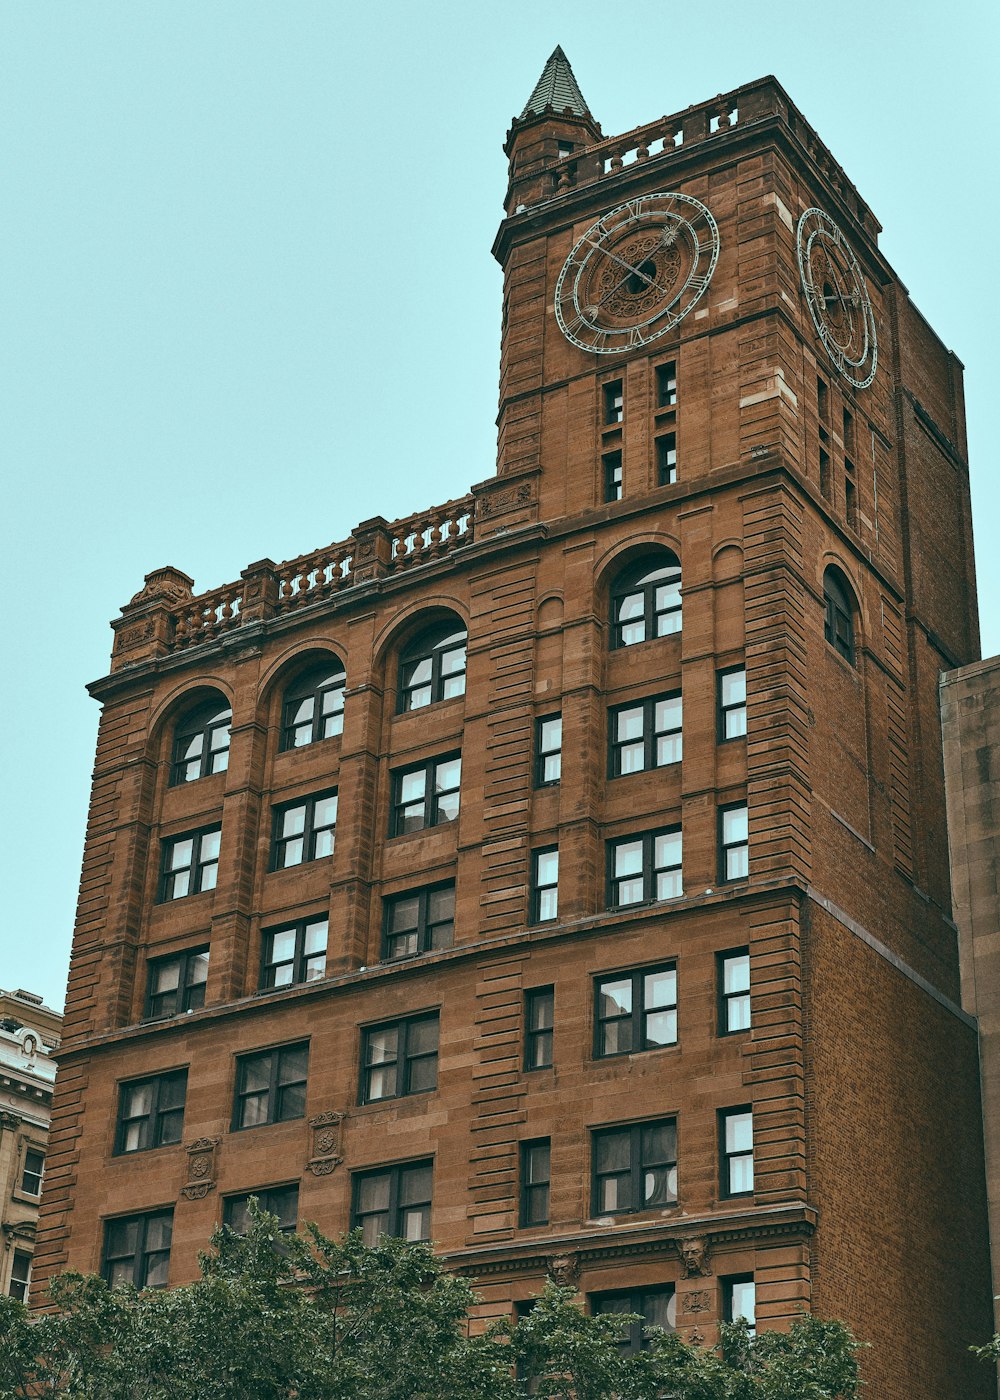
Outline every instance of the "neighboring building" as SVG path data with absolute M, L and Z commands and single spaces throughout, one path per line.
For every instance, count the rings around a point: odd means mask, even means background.
M 57 1049 L 62 1018 L 34 994 L 20 989 L 9 993 L 0 989 L 0 1234 L 3 1248 L 0 1257 L 0 1291 L 27 1302 L 46 1153 L 56 1067 L 50 1052 Z
M 953 906 L 959 934 L 963 1006 L 978 1019 L 993 1266 L 993 1294 L 1000 1294 L 1000 981 L 1000 656 L 949 672 L 940 680 L 948 831 L 951 860 Z
M 605 140 L 558 50 L 508 137 L 511 183 L 494 251 L 504 270 L 498 472 L 462 499 L 390 524 L 376 516 L 341 543 L 280 565 L 258 560 L 235 583 L 199 596 L 176 568 L 155 570 L 117 622 L 111 673 L 90 688 L 103 707 L 36 1277 L 70 1266 L 148 1285 L 189 1280 L 212 1228 L 258 1192 L 284 1220 L 433 1239 L 449 1264 L 478 1278 L 485 1317 L 527 1306 L 548 1272 L 577 1283 L 595 1310 L 630 1310 L 708 1342 L 728 1315 L 782 1327 L 804 1307 L 847 1320 L 872 1346 L 864 1365 L 877 1400 L 976 1400 L 993 1386 L 966 1348 L 992 1330 L 975 1022 L 963 1009 L 949 891 L 937 694 L 939 671 L 975 659 L 978 646 L 960 364 L 929 329 L 877 247 L 878 221 L 773 77 Z M 387 370 L 398 376 L 408 351 L 387 341 Z

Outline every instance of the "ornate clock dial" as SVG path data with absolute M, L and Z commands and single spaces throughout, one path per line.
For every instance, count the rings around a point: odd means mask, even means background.
M 577 242 L 559 274 L 553 305 L 560 329 L 570 342 L 587 352 L 610 354 L 641 347 L 673 329 L 705 293 L 718 260 L 719 232 L 711 212 L 695 198 L 678 193 L 657 193 L 634 198 L 603 215 Z
M 828 214 L 817 208 L 808 208 L 798 222 L 797 248 L 800 277 L 813 322 L 826 351 L 839 373 L 855 387 L 864 388 L 873 382 L 877 365 L 877 345 L 875 321 L 865 280 L 856 256 L 839 228 Z

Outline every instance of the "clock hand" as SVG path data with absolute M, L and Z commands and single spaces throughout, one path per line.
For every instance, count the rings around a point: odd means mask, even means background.
M 603 253 L 608 258 L 623 267 L 631 274 L 638 276 L 651 287 L 653 287 L 663 295 L 668 295 L 668 289 L 663 287 L 651 277 L 616 254 L 589 239 L 585 236 L 581 241 L 586 243 L 592 248 Z

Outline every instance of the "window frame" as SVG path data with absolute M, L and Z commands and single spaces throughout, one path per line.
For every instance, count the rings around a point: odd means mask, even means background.
M 105 1217 L 101 1256 L 101 1276 L 112 1287 L 109 1275 L 112 1259 L 109 1250 L 111 1228 L 135 1222 L 137 1228 L 136 1247 L 132 1255 L 115 1256 L 115 1260 L 133 1259 L 132 1283 L 138 1289 L 149 1287 L 166 1287 L 169 1283 L 155 1284 L 148 1283 L 150 1257 L 165 1254 L 168 1275 L 172 1242 L 172 1232 L 174 1208 L 170 1206 L 131 1214 Z M 150 1250 L 146 1248 L 150 1224 L 165 1219 L 169 1224 L 168 1237 L 166 1249 Z
M 747 799 L 736 802 L 723 804 L 718 808 L 718 883 L 723 884 L 735 883 L 749 879 L 749 808 Z M 727 816 L 740 811 L 745 812 L 747 820 L 747 840 L 725 842 L 725 828 Z M 733 853 L 744 850 L 746 869 L 744 873 L 730 874 L 730 857 Z
M 633 701 L 609 707 L 608 714 L 608 778 L 613 779 L 673 766 L 683 761 L 683 692 L 679 689 L 663 693 L 638 698 Z M 621 740 L 617 737 L 617 721 L 624 712 L 642 709 L 642 728 L 641 739 Z M 674 700 L 680 701 L 680 723 L 674 728 L 659 730 L 655 729 L 657 705 Z M 680 753 L 678 757 L 662 764 L 656 761 L 658 754 L 658 740 L 672 735 L 680 736 Z M 621 764 L 623 750 L 640 742 L 643 746 L 643 767 L 623 771 Z
M 459 819 L 461 803 L 461 752 L 460 749 L 391 771 L 391 803 L 388 839 L 414 834 L 440 826 L 450 825 Z M 405 808 L 416 805 L 417 799 L 404 803 L 402 799 L 402 788 L 404 780 L 416 773 L 424 773 L 423 812 L 423 825 L 402 830 L 402 825 L 408 818 L 404 816 Z M 458 780 L 456 786 L 438 791 L 436 781 L 437 768 L 457 760 L 459 765 Z M 458 794 L 458 802 L 453 816 L 440 816 L 440 798 Z
M 519 1147 L 519 1190 L 518 1211 L 519 1229 L 539 1228 L 550 1224 L 551 1193 L 551 1137 L 521 1140 Z M 533 1157 L 537 1152 L 543 1161 L 544 1176 L 537 1179 L 531 1177 Z M 535 1218 L 534 1203 L 539 1198 L 544 1200 L 543 1213 L 540 1218 Z
M 593 976 L 594 1033 L 593 1038 L 593 1058 L 601 1060 L 671 1048 L 679 1043 L 677 963 L 672 959 L 662 963 L 625 969 L 618 972 L 604 972 Z M 630 978 L 632 1009 L 626 1016 L 613 1017 L 601 1015 L 601 984 L 623 981 Z M 665 973 L 674 973 L 674 1001 L 661 1007 L 646 1008 L 645 1003 L 645 978 Z M 670 1011 L 674 1012 L 674 1038 L 664 1044 L 646 1045 L 646 1026 L 649 1015 Z M 620 1022 L 629 1021 L 632 1046 L 623 1050 L 609 1050 L 602 1048 L 604 1028 L 612 1021 Z
M 29 1294 L 33 1261 L 33 1255 L 30 1251 L 14 1248 L 8 1284 L 7 1295 L 27 1306 L 27 1302 Z M 27 1261 L 23 1274 L 17 1272 L 19 1261 Z
M 295 1233 L 298 1221 L 299 1181 L 279 1185 L 255 1188 L 248 1191 L 234 1193 L 223 1196 L 222 1223 L 236 1234 L 243 1234 L 230 1218 L 240 1206 L 248 1206 L 251 1198 L 256 1198 L 260 1209 L 277 1217 L 279 1221 L 279 1232 L 286 1234 Z M 282 1218 L 281 1202 L 280 1197 L 290 1195 L 294 1192 L 294 1214 L 290 1224 Z
M 657 903 L 666 903 L 683 897 L 683 832 L 681 822 L 671 826 L 612 838 L 606 841 L 607 853 L 606 857 L 607 875 L 606 898 L 608 910 L 634 909 Z M 642 861 L 641 876 L 643 883 L 643 899 L 621 903 L 617 898 L 617 887 L 623 880 L 636 878 L 633 876 L 615 876 L 615 853 L 618 847 L 638 841 L 642 841 Z M 681 860 L 679 864 L 660 867 L 654 866 L 656 837 L 675 835 L 681 836 Z M 681 887 L 677 894 L 659 898 L 656 889 L 657 876 L 674 871 L 679 874 Z
M 677 435 L 675 430 L 658 435 L 655 439 L 657 483 L 660 487 L 677 483 Z
M 168 1019 L 202 1009 L 205 1003 L 208 971 L 210 964 L 210 944 L 199 945 L 170 954 L 148 958 L 146 964 L 146 985 L 143 1009 L 143 1021 L 153 1022 Z M 153 988 L 154 975 L 157 970 L 175 962 L 179 965 L 177 989 L 174 993 L 175 1005 L 173 1011 L 154 1012 L 154 998 L 163 998 L 167 993 L 154 993 Z M 204 981 L 192 982 L 189 975 L 203 956 L 205 960 L 206 977 Z
M 856 640 L 854 623 L 857 604 L 856 598 L 847 580 L 835 566 L 831 565 L 825 569 L 823 577 L 824 619 L 824 640 L 852 667 L 856 666 Z
M 722 668 L 716 672 L 717 722 L 717 743 L 727 743 L 747 738 L 746 662 L 738 665 Z M 741 673 L 744 677 L 743 700 L 737 703 L 725 703 L 724 696 L 725 683 L 728 678 Z M 743 729 L 741 733 L 730 734 L 726 733 L 728 716 L 743 711 Z
M 557 786 L 561 781 L 563 728 L 562 723 L 562 711 L 557 711 L 535 718 L 535 788 L 544 788 Z M 545 726 L 559 723 L 558 742 L 555 746 L 545 747 Z M 559 773 L 553 778 L 545 778 L 545 760 L 554 756 L 558 758 Z
M 358 1105 L 386 1103 L 424 1093 L 431 1093 L 437 1091 L 440 1054 L 440 1009 L 435 1009 L 362 1026 L 359 1061 Z M 376 1064 L 368 1062 L 368 1050 L 371 1036 L 395 1029 L 397 1035 L 396 1057 L 393 1061 L 386 1060 Z M 370 1092 L 370 1070 L 388 1067 L 390 1063 L 395 1065 L 397 1076 L 397 1092 L 373 1097 Z M 409 1045 L 413 1027 L 433 1022 L 438 1027 L 438 1034 L 433 1052 L 410 1052 Z M 434 1060 L 434 1084 L 411 1088 L 413 1062 Z
M 401 714 L 413 713 L 446 700 L 459 699 L 466 694 L 468 629 L 456 615 L 453 622 L 440 622 L 424 629 L 411 639 L 401 651 L 398 659 L 396 713 Z M 461 644 L 465 662 L 461 671 L 443 672 L 443 658 L 460 649 L 458 644 L 448 647 L 442 645 L 462 631 L 464 639 Z M 412 670 L 428 659 L 432 665 L 430 681 L 412 685 Z M 430 698 L 425 705 L 412 706 L 407 702 L 413 692 L 425 689 L 429 684 Z M 462 688 L 455 695 L 443 695 L 446 682 L 458 675 L 462 675 Z M 406 673 L 406 667 L 412 668 L 408 679 Z
M 751 981 L 750 954 L 749 945 L 716 952 L 716 964 L 718 1023 L 718 1036 L 723 1037 L 748 1034 L 752 1026 Z M 726 993 L 725 986 L 726 964 L 741 958 L 747 958 L 748 985 L 745 991 Z M 746 1027 L 729 1027 L 729 1010 L 731 1003 L 745 998 L 748 1004 L 748 1023 Z
M 219 867 L 221 859 L 221 821 L 209 826 L 161 837 L 161 853 L 160 872 L 156 903 L 161 904 L 171 903 L 175 900 L 210 892 L 217 888 Z M 188 865 L 168 869 L 168 856 L 177 845 L 188 840 L 192 842 L 191 860 Z M 205 837 L 219 834 L 219 849 L 216 855 L 206 860 L 202 860 L 202 848 Z M 173 882 L 182 872 L 188 872 L 190 879 L 189 887 L 182 895 L 172 894 Z M 212 884 L 205 885 L 205 872 L 210 869 L 215 872 Z
M 24 1147 L 24 1157 L 18 1177 L 18 1191 L 23 1194 L 37 1199 L 41 1197 L 45 1168 L 45 1153 L 41 1148 L 25 1142 Z M 29 1161 L 31 1157 L 39 1158 L 40 1165 L 36 1170 L 29 1167 Z M 29 1177 L 37 1178 L 37 1188 L 26 1184 Z
M 330 663 L 318 662 L 305 670 L 286 686 L 282 696 L 279 752 L 289 752 L 342 735 L 344 722 L 346 681 L 346 671 L 339 659 L 331 655 Z M 294 708 L 311 699 L 313 703 L 311 720 L 294 721 Z M 323 712 L 323 697 L 340 691 L 340 702 L 328 713 Z M 296 733 L 307 725 L 311 725 L 311 736 L 299 745 L 293 741 Z M 331 719 L 340 725 L 330 733 L 320 732 Z
M 381 957 L 383 962 L 395 962 L 454 946 L 456 881 L 450 880 L 383 896 L 382 940 Z M 390 924 L 392 909 L 397 902 L 414 898 L 418 899 L 416 933 L 417 945 L 415 951 L 393 954 L 390 949 L 390 939 L 408 936 L 409 931 L 392 934 Z M 452 896 L 451 934 L 449 941 L 438 948 L 433 947 L 432 933 L 434 928 L 445 927 L 444 923 L 432 924 L 429 918 L 429 910 L 432 894 L 450 889 Z
M 174 727 L 171 752 L 169 787 L 178 787 L 228 770 L 230 750 L 230 742 L 223 747 L 215 747 L 212 742 L 214 734 L 224 728 L 229 737 L 232 723 L 232 705 L 221 696 L 218 701 L 206 700 L 187 711 Z M 181 745 L 196 738 L 200 734 L 202 739 L 201 752 L 197 758 L 183 758 Z M 183 770 L 192 762 L 198 762 L 199 770 L 193 777 L 187 777 Z M 225 762 L 217 767 L 215 761 L 220 754 L 225 754 Z
M 610 608 L 610 650 L 619 650 L 679 635 L 683 625 L 682 568 L 679 560 L 670 550 L 663 550 L 655 554 L 643 556 L 632 565 L 620 571 L 612 583 L 609 594 Z M 643 637 L 633 642 L 623 641 L 623 628 L 635 625 L 636 619 L 621 620 L 618 614 L 621 603 L 637 594 L 642 594 Z M 662 609 L 657 609 L 656 590 L 675 583 L 677 587 L 677 605 Z M 661 618 L 677 619 L 677 625 L 663 632 L 658 629 L 657 622 Z M 648 577 L 662 570 L 668 571 L 667 578 Z
M 753 1197 L 756 1189 L 753 1108 L 752 1104 L 745 1104 L 718 1109 L 718 1141 L 720 1198 L 726 1200 Z M 731 1119 L 749 1115 L 751 1132 L 751 1146 L 749 1151 L 729 1151 L 727 1147 L 727 1128 Z M 732 1168 L 735 1161 L 749 1158 L 751 1183 L 750 1190 L 732 1190 Z
M 644 1288 L 609 1290 L 588 1295 L 588 1304 L 592 1316 L 616 1316 L 613 1310 L 604 1310 L 594 1305 L 609 1300 L 625 1299 L 629 1305 L 622 1312 L 640 1315 L 641 1321 L 628 1324 L 627 1334 L 618 1344 L 620 1353 L 625 1356 L 634 1356 L 649 1348 L 649 1339 L 644 1336 L 645 1331 L 656 1324 L 647 1324 L 643 1304 L 646 1299 L 654 1295 L 665 1296 L 675 1304 L 675 1324 L 669 1331 L 676 1332 L 676 1315 L 677 1293 L 675 1284 L 668 1283 Z
M 624 484 L 623 455 L 621 449 L 616 449 L 602 454 L 602 499 L 605 504 L 609 504 L 622 500 L 624 496 Z
M 671 1168 L 678 1174 L 678 1147 L 677 1116 L 666 1117 L 591 1129 L 591 1218 L 602 1219 L 611 1216 L 642 1214 L 671 1208 L 679 1205 L 679 1192 L 675 1191 L 673 1199 L 646 1205 L 642 1198 L 642 1175 L 653 1167 Z M 622 1174 L 611 1171 L 598 1172 L 598 1140 L 620 1134 L 629 1134 L 629 1191 L 632 1204 L 609 1211 L 602 1210 L 600 1203 L 600 1183 L 603 1178 Z M 674 1135 L 674 1156 L 672 1161 L 656 1162 L 645 1162 L 642 1157 L 642 1132 L 655 1128 L 670 1128 Z
M 751 1337 L 756 1334 L 756 1282 L 754 1272 L 720 1277 L 722 1294 L 722 1321 L 731 1325 L 740 1318 L 744 1318 L 748 1324 Z M 734 1294 L 736 1286 L 750 1284 L 754 1291 L 754 1316 L 749 1318 L 743 1313 L 735 1314 Z
M 559 845 L 555 845 L 533 848 L 531 852 L 531 870 L 529 916 L 529 926 L 558 922 L 559 856 Z M 555 880 L 541 884 L 539 876 L 540 866 L 542 858 L 555 855 Z M 543 914 L 546 896 L 554 891 L 555 908 L 552 913 Z
M 317 860 L 332 859 L 336 850 L 336 832 L 339 813 L 339 789 L 335 787 L 272 806 L 272 830 L 269 872 L 294 869 Z M 280 829 L 285 813 L 300 807 L 304 808 L 303 827 L 301 832 L 282 835 Z M 316 805 L 331 798 L 336 799 L 336 809 L 333 823 L 316 826 Z M 301 841 L 303 849 L 302 860 L 290 863 L 280 863 L 279 859 L 292 841 Z M 315 854 L 317 837 L 327 832 L 331 833 L 331 851 L 319 856 Z
M 389 1215 L 391 1230 L 379 1232 L 389 1238 L 407 1238 L 399 1233 L 400 1217 L 403 1210 L 417 1208 L 426 1209 L 426 1234 L 422 1235 L 420 1242 L 430 1242 L 431 1214 L 433 1207 L 433 1178 L 434 1158 L 431 1156 L 358 1170 L 351 1173 L 351 1198 L 350 1229 L 364 1228 L 364 1221 L 359 1218 L 358 1205 L 361 1185 L 364 1181 L 383 1176 L 389 1177 L 389 1203 L 385 1213 Z M 411 1171 L 429 1170 L 431 1179 L 431 1192 L 426 1201 L 419 1201 L 403 1204 L 400 1200 L 400 1187 L 404 1173 Z M 368 1211 L 367 1215 L 376 1214 Z
M 656 405 L 657 409 L 666 409 L 676 407 L 678 402 L 677 381 L 677 361 L 675 360 L 665 361 L 655 366 Z
M 233 1096 L 234 1097 L 230 1131 L 239 1132 L 292 1121 L 306 1117 L 310 1041 L 306 1038 L 236 1055 Z M 268 1073 L 267 1100 L 267 1115 L 255 1123 L 245 1123 L 241 1121 L 243 1106 L 250 1098 L 260 1096 L 261 1090 L 248 1091 L 244 1086 L 247 1067 L 253 1061 L 268 1058 L 272 1059 Z M 305 1068 L 302 1078 L 279 1084 L 282 1056 L 305 1050 Z M 303 1104 L 301 1113 L 277 1116 L 278 1093 L 303 1085 Z
M 554 1062 L 554 984 L 546 984 L 524 990 L 524 1029 L 523 1062 L 526 1073 L 553 1068 Z M 532 1021 L 536 1008 L 543 1006 L 547 1003 L 551 1010 L 549 1025 L 533 1026 Z M 543 1063 L 533 1063 L 532 1051 L 538 1044 L 546 1039 L 549 1047 L 549 1059 Z
M 118 1081 L 114 1142 L 112 1157 L 131 1157 L 143 1152 L 156 1150 L 161 1147 L 177 1146 L 182 1142 L 186 1109 L 186 1094 L 189 1069 L 185 1067 Z M 150 1109 L 146 1114 L 125 1116 L 126 1097 L 129 1091 L 145 1088 L 148 1084 L 152 1090 Z M 140 1124 L 139 1134 L 148 1138 L 136 1147 L 128 1148 L 125 1144 L 129 1128 L 136 1123 Z M 164 1103 L 164 1088 L 177 1083 L 181 1086 L 180 1103 Z M 180 1114 L 176 1138 L 163 1137 L 165 1119 Z
M 260 971 L 258 989 L 262 991 L 279 990 L 290 986 L 305 985 L 322 980 L 327 976 L 327 963 L 329 951 L 329 919 L 327 915 L 319 915 L 264 929 L 261 933 Z M 318 957 L 318 953 L 305 954 L 306 931 L 319 924 L 326 924 L 327 935 L 323 950 L 323 971 L 316 977 L 306 977 L 307 964 Z M 291 959 L 274 960 L 274 940 L 277 935 L 294 931 L 295 943 Z M 268 973 L 289 965 L 292 969 L 291 981 L 279 983 L 268 979 Z
M 615 427 L 621 425 L 624 421 L 624 379 L 620 378 L 613 380 L 604 381 L 602 385 L 602 395 L 603 423 L 605 427 Z

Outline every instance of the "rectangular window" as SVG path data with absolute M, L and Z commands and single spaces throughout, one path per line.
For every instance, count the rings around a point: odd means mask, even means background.
M 747 947 L 717 954 L 719 999 L 719 1035 L 728 1035 L 746 1031 L 751 1024 L 750 973 L 750 959 Z
M 669 1285 L 652 1289 L 615 1292 L 592 1296 L 590 1302 L 592 1315 L 638 1315 L 640 1321 L 623 1324 L 618 1348 L 624 1356 L 634 1355 L 649 1346 L 649 1338 L 644 1334 L 648 1328 L 657 1328 L 668 1332 L 676 1330 L 676 1302 L 674 1287 Z
M 167 1286 L 173 1210 L 168 1209 L 106 1220 L 101 1274 L 111 1287 L 121 1284 L 133 1284 L 137 1289 Z
M 538 787 L 547 786 L 560 782 L 561 776 L 562 721 L 561 715 L 557 714 L 539 718 L 536 722 L 536 767 L 535 780 Z
M 603 388 L 604 404 L 604 421 L 606 425 L 614 425 L 623 422 L 623 382 L 619 380 L 604 384 Z
M 731 1323 L 744 1318 L 748 1324 L 751 1334 L 755 1334 L 755 1283 L 753 1274 L 744 1274 L 721 1279 L 723 1302 L 723 1322 Z
M 830 457 L 828 452 L 821 448 L 819 454 L 820 485 L 822 494 L 825 498 L 830 499 L 831 495 L 831 484 Z
M 609 771 L 611 778 L 680 762 L 682 755 L 682 696 L 678 693 L 653 697 L 611 709 L 609 713 Z
M 606 1057 L 660 1048 L 677 1043 L 677 980 L 675 967 L 671 964 L 655 968 L 644 968 L 595 979 L 595 1057 Z
M 173 1016 L 200 1009 L 204 1006 L 209 960 L 209 947 L 197 947 L 168 957 L 151 959 L 148 964 L 147 993 L 144 1019 L 158 1019 Z
M 672 484 L 677 481 L 676 433 L 670 433 L 656 438 L 657 468 L 657 480 L 659 485 Z
M 525 1029 L 524 1064 L 526 1070 L 550 1068 L 553 1063 L 554 991 L 552 985 L 527 990 L 525 994 Z
M 261 988 L 277 988 L 320 979 L 325 977 L 328 936 L 328 921 L 325 916 L 265 931 L 262 937 L 262 966 L 260 984 Z
M 848 475 L 845 480 L 845 510 L 847 524 L 853 529 L 858 530 L 857 490 L 854 483 Z M 845 460 L 845 473 L 853 472 L 853 465 Z
M 303 1117 L 305 1110 L 309 1045 L 304 1042 L 239 1057 L 237 1061 L 236 1086 L 233 1125 L 234 1130 L 286 1121 Z
M 159 902 L 166 902 L 189 895 L 211 890 L 216 888 L 221 837 L 221 827 L 215 826 L 204 830 L 168 838 L 162 841 L 162 853 Z
M 392 896 L 384 900 L 385 918 L 383 957 L 386 961 L 451 947 L 454 941 L 455 899 L 455 884 L 449 883 Z
M 338 802 L 337 790 L 333 790 L 274 808 L 273 842 L 271 870 L 279 870 L 331 856 L 334 852 Z
M 721 808 L 719 816 L 720 842 L 720 882 L 742 879 L 748 877 L 748 808 L 746 802 Z
M 429 1241 L 432 1191 L 432 1162 L 428 1160 L 353 1174 L 353 1196 L 351 1228 L 362 1228 L 364 1245 L 374 1248 L 380 1235 L 394 1236 L 412 1242 Z
M 623 467 L 621 450 L 605 454 L 602 458 L 603 474 L 603 498 L 605 502 L 613 502 L 623 499 Z
M 20 1184 L 20 1189 L 23 1193 L 37 1197 L 41 1195 L 42 1182 L 44 1169 L 44 1153 L 36 1149 L 26 1148 Z
M 165 1074 L 122 1083 L 120 1087 L 115 1154 L 120 1155 L 178 1143 L 182 1140 L 188 1070 L 184 1069 Z
M 593 1215 L 600 1216 L 643 1211 L 674 1204 L 677 1200 L 676 1121 L 671 1119 L 650 1122 L 592 1132 L 593 1171 L 592 1198 Z
M 727 1198 L 752 1194 L 754 1189 L 753 1122 L 751 1106 L 722 1110 L 719 1115 L 721 1182 L 722 1196 Z
M 822 423 L 827 423 L 829 414 L 828 389 L 826 384 L 821 378 L 817 378 L 817 409 L 819 418 Z
M 746 673 L 744 667 L 739 667 L 718 672 L 718 737 L 720 742 L 745 736 L 747 732 L 746 693 Z
M 369 1103 L 402 1097 L 435 1089 L 437 1084 L 439 1037 L 439 1013 L 435 1012 L 366 1028 L 362 1034 L 360 1103 Z
M 558 880 L 559 854 L 557 846 L 532 851 L 532 872 L 530 924 L 552 921 L 558 917 Z
M 225 1198 L 223 1209 L 223 1222 L 239 1234 L 245 1234 L 250 1226 L 249 1207 L 251 1199 L 256 1199 L 261 1210 L 277 1217 L 282 1233 L 293 1233 L 297 1223 L 299 1187 L 296 1183 L 278 1187 L 263 1188 Z
M 30 1280 L 32 1257 L 27 1251 L 15 1250 L 13 1258 L 8 1290 L 9 1296 L 22 1303 L 27 1303 Z
M 672 361 L 656 367 L 656 395 L 658 408 L 676 407 L 677 396 L 676 361 Z
M 682 835 L 680 826 L 608 841 L 609 907 L 616 908 L 637 904 L 677 898 L 682 895 Z
M 522 1143 L 520 1150 L 521 1180 L 520 1205 L 520 1224 L 523 1229 L 547 1224 L 549 1220 L 550 1172 L 550 1138 L 545 1138 Z
M 855 452 L 855 432 L 853 415 L 845 408 L 843 411 L 843 441 L 845 453 L 849 456 L 854 456 Z
M 461 767 L 461 755 L 453 754 L 393 773 L 393 802 L 389 836 L 396 836 L 454 821 L 459 814 Z

